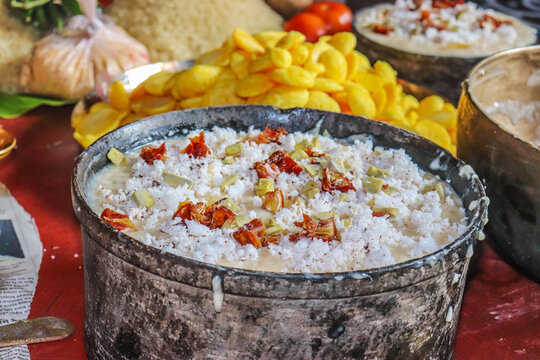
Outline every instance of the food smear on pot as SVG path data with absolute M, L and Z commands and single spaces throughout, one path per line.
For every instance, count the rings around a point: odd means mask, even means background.
M 427 255 L 440 249 L 458 238 L 466 229 L 466 220 L 461 202 L 450 187 L 439 178 L 420 169 L 403 150 L 375 148 L 372 142 L 363 138 L 335 139 L 329 136 L 300 133 L 289 134 L 284 128 L 273 129 L 267 128 L 262 131 L 251 128 L 245 133 L 228 128 L 215 128 L 210 131 L 195 130 L 184 136 L 147 145 L 144 149 L 166 148 L 164 155 L 148 163 L 146 151 L 137 149 L 118 156 L 119 150 L 109 150 L 111 162 L 93 177 L 87 190 L 92 208 L 108 224 L 144 243 L 174 254 L 213 264 L 261 271 L 318 273 L 351 271 L 390 265 Z M 203 156 L 194 156 L 193 143 L 207 148 Z
M 536 30 L 517 19 L 495 11 L 481 8 L 472 2 L 460 0 L 396 0 L 394 4 L 386 4 L 378 5 L 362 12 L 356 19 L 354 27 L 364 36 L 371 40 L 390 47 L 409 52 L 427 55 L 465 57 L 484 57 L 503 50 L 533 44 L 536 39 Z
M 355 50 L 356 38 L 352 33 L 342 32 L 323 37 L 316 43 L 306 42 L 306 36 L 296 31 L 266 31 L 251 35 L 240 29 L 236 29 L 228 40 L 219 48 L 209 51 L 198 58 L 192 68 L 175 72 L 162 71 L 152 75 L 143 81 L 132 91 L 127 91 L 121 81 L 114 82 L 110 87 L 107 99 L 91 106 L 87 112 L 73 113 L 72 122 L 75 139 L 85 148 L 103 135 L 118 127 L 146 117 L 175 110 L 184 110 L 199 107 L 242 104 L 263 105 L 272 105 L 282 108 L 306 107 L 361 116 L 385 122 L 416 133 L 455 153 L 457 117 L 457 109 L 437 95 L 420 100 L 405 92 L 397 73 L 387 62 L 377 61 L 373 64 L 361 53 Z

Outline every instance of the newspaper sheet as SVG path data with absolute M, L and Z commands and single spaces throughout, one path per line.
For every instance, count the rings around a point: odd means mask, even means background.
M 6 187 L 0 183 L 0 326 L 22 320 L 27 319 L 37 283 L 39 269 L 42 257 L 42 246 L 39 236 L 39 232 L 33 219 L 17 202 L 9 193 Z M 27 345 L 0 348 L 0 360 L 14 360 L 31 359 Z

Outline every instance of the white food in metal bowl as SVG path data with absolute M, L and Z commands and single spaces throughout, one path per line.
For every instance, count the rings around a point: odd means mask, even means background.
M 425 0 L 420 2 L 411 0 L 398 0 L 393 4 L 382 4 L 363 11 L 355 18 L 355 28 L 362 36 L 385 46 L 412 53 L 437 56 L 462 57 L 485 57 L 500 51 L 532 44 L 536 41 L 536 30 L 517 19 L 495 11 L 480 8 L 472 2 L 468 2 L 447 8 L 433 8 L 435 1 Z M 393 30 L 386 35 L 373 31 L 375 25 L 380 25 Z M 429 14 L 429 21 L 422 13 Z M 502 20 L 501 24 L 495 23 Z M 507 21 L 512 23 L 503 23 Z
M 326 192 L 320 191 L 310 198 L 305 197 L 302 189 L 310 180 L 321 186 L 320 174 L 310 176 L 305 169 L 299 175 L 281 172 L 275 180 L 275 187 L 283 192 L 286 205 L 274 214 L 262 208 L 262 199 L 254 193 L 254 185 L 259 178 L 253 163 L 264 161 L 275 151 L 293 152 L 297 144 L 303 141 L 314 143 L 314 135 L 299 133 L 281 135 L 279 143 L 257 144 L 246 139 L 257 138 L 261 132 L 251 128 L 247 133 L 225 128 L 216 128 L 205 132 L 205 141 L 212 154 L 205 157 L 193 158 L 181 152 L 190 143 L 189 139 L 200 134 L 195 130 L 184 137 L 166 141 L 166 158 L 149 165 L 140 156 L 140 148 L 128 153 L 129 166 L 108 165 L 93 177 L 88 189 L 91 206 L 98 215 L 106 207 L 129 216 L 138 230 L 126 233 L 144 243 L 178 255 L 209 263 L 261 271 L 318 273 L 356 270 L 385 266 L 421 257 L 438 250 L 455 240 L 466 230 L 466 220 L 461 202 L 450 187 L 438 178 L 418 168 L 403 150 L 374 149 L 371 141 L 358 139 L 345 143 L 326 136 L 319 136 L 320 145 L 317 151 L 326 154 L 329 168 L 340 162 L 348 164 L 344 174 L 354 186 L 355 190 Z M 227 197 L 240 207 L 236 214 L 250 219 L 259 218 L 265 223 L 271 219 L 285 230 L 279 242 L 259 249 L 251 245 L 240 245 L 232 235 L 238 229 L 210 228 L 196 221 L 173 218 L 180 203 L 189 199 L 194 203 L 201 202 L 210 204 Z M 294 223 L 302 221 L 304 213 L 315 219 L 333 215 L 340 240 L 324 241 L 318 238 L 305 237 L 295 241 L 289 241 L 291 235 L 303 231 Z M 397 191 L 366 191 L 363 182 L 371 165 L 388 173 L 379 177 L 385 185 Z M 163 172 L 172 173 L 192 180 L 194 184 L 174 187 L 163 181 Z M 133 192 L 146 189 L 156 204 L 149 207 L 139 206 L 132 198 Z M 242 143 L 242 151 L 235 156 L 233 164 L 224 162 L 226 147 L 238 142 Z M 238 174 L 238 181 L 220 190 L 223 180 L 234 174 Z M 375 214 L 374 209 L 391 208 L 398 210 L 393 214 Z M 309 166 L 313 159 L 304 158 L 296 160 L 301 167 Z M 444 189 L 443 193 L 432 190 L 438 185 Z M 295 202 L 298 197 L 305 200 Z

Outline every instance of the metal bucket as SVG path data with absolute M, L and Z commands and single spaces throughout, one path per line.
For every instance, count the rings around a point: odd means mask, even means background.
M 377 358 L 404 359 L 452 359 L 455 336 L 467 270 L 474 244 L 486 220 L 487 208 L 483 186 L 470 167 L 452 157 L 450 153 L 425 139 L 386 124 L 352 116 L 309 109 L 281 110 L 266 106 L 226 106 L 167 113 L 127 125 L 103 137 L 81 154 L 74 170 L 72 182 L 73 206 L 82 226 L 85 294 L 85 345 L 90 359 L 311 359 Z M 307 131 L 320 123 L 320 132 L 327 129 L 333 137 L 341 138 L 356 134 L 368 134 L 375 144 L 390 148 L 404 148 L 418 165 L 448 181 L 463 201 L 469 225 L 463 235 L 443 249 L 422 258 L 386 267 L 354 272 L 315 274 L 294 274 L 259 272 L 212 265 L 174 255 L 143 244 L 107 225 L 88 206 L 85 192 L 89 178 L 107 163 L 106 154 L 111 146 L 124 152 L 152 141 L 182 135 L 182 129 L 210 128 L 216 125 L 245 130 L 251 125 L 257 128 L 284 126 L 290 131 Z
M 463 84 L 463 91 L 458 108 L 459 116 L 457 138 L 457 149 L 459 157 L 472 164 L 487 184 L 487 191 L 492 201 L 489 211 L 491 221 L 488 227 L 490 235 L 510 259 L 540 282 L 540 149 L 509 131 L 506 125 L 495 120 L 485 109 L 496 101 L 519 100 L 525 103 L 540 100 L 540 84 L 529 84 L 529 79 L 540 67 L 540 45 L 501 52 L 488 58 L 476 66 Z

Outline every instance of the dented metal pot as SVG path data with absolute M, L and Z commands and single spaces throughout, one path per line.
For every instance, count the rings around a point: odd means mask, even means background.
M 374 358 L 405 359 L 452 359 L 457 324 L 467 269 L 476 239 L 481 233 L 487 214 L 487 202 L 482 184 L 471 168 L 437 145 L 415 135 L 386 124 L 352 116 L 309 109 L 281 110 L 266 106 L 229 106 L 196 109 L 160 115 L 127 125 L 103 137 L 83 152 L 77 162 L 72 179 L 73 206 L 82 226 L 85 294 L 85 345 L 90 359 L 319 359 Z M 390 148 L 404 148 L 418 165 L 448 181 L 463 201 L 469 225 L 463 235 L 441 250 L 425 257 L 396 265 L 362 271 L 319 274 L 295 274 L 260 272 L 217 266 L 166 253 L 137 241 L 102 222 L 88 205 L 86 190 L 90 177 L 107 164 L 106 153 L 111 146 L 124 152 L 152 141 L 183 135 L 183 129 L 210 128 L 216 125 L 244 130 L 251 126 L 263 129 L 268 123 L 271 127 L 284 126 L 289 131 L 308 131 L 320 123 L 319 131 L 328 130 L 333 137 L 342 138 L 355 134 L 368 134 L 375 144 Z

